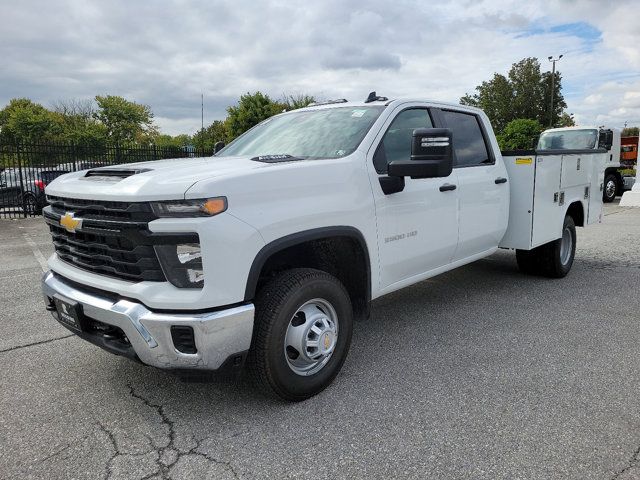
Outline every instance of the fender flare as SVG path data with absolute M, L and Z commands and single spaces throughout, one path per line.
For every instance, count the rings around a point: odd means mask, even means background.
M 245 291 L 244 301 L 251 301 L 255 296 L 260 274 L 267 260 L 273 255 L 281 251 L 296 245 L 315 240 L 332 237 L 346 237 L 357 241 L 363 251 L 366 268 L 366 303 L 370 302 L 371 298 L 371 267 L 369 251 L 364 236 L 359 230 L 354 227 L 346 226 L 333 226 L 331 227 L 321 227 L 294 233 L 274 240 L 261 248 L 254 259 L 250 268 Z

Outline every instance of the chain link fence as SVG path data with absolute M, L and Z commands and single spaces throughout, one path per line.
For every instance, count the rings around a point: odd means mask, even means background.
M 165 159 L 209 156 L 213 154 L 213 150 L 196 149 L 190 146 L 184 147 L 131 146 L 112 145 L 104 146 L 48 143 L 44 144 L 0 144 L 0 218 L 24 218 L 41 214 L 42 208 L 46 205 L 45 186 L 62 174 L 104 166 Z

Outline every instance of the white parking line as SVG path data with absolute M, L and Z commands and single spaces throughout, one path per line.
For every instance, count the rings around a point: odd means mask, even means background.
M 30 237 L 25 234 L 23 234 L 24 239 L 30 247 L 36 260 L 38 261 L 43 272 L 46 272 L 48 269 L 47 262 L 44 256 L 37 245 Z

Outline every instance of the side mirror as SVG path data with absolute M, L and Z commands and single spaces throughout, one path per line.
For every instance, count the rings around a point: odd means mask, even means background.
M 215 143 L 214 148 L 214 154 L 218 153 L 223 147 L 224 149 L 225 144 L 223 141 L 219 141 Z
M 389 163 L 388 168 L 389 176 L 403 177 L 408 176 L 415 179 L 426 178 L 446 177 L 451 174 L 453 166 L 452 130 L 442 128 L 420 128 L 413 131 L 410 160 L 400 160 Z
M 609 151 L 612 147 L 613 139 L 613 131 L 609 129 L 605 130 L 601 130 L 599 134 L 598 148 L 602 148 Z

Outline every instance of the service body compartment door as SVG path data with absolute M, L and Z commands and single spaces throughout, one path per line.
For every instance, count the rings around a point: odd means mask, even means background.
M 590 188 L 588 204 L 587 224 L 600 223 L 602 219 L 603 199 L 604 173 L 609 156 L 606 152 L 603 154 L 592 155 L 592 161 L 590 167 L 591 172 L 590 181 Z
M 535 156 L 536 160 L 532 236 L 532 247 L 536 247 L 555 240 L 559 238 L 562 227 L 562 219 L 563 209 L 558 207 L 563 201 L 560 191 L 560 183 L 562 167 L 562 154 L 557 154 Z
M 503 161 L 508 173 L 510 193 L 508 228 L 500 243 L 500 248 L 511 248 L 527 250 L 531 249 L 531 233 L 532 229 L 535 167 L 535 151 L 528 152 L 524 151 L 519 153 L 507 152 L 503 153 Z
M 592 162 L 592 155 L 572 154 L 562 155 L 562 166 L 560 188 L 565 189 L 578 186 L 583 186 L 588 184 L 591 171 L 589 167 Z

